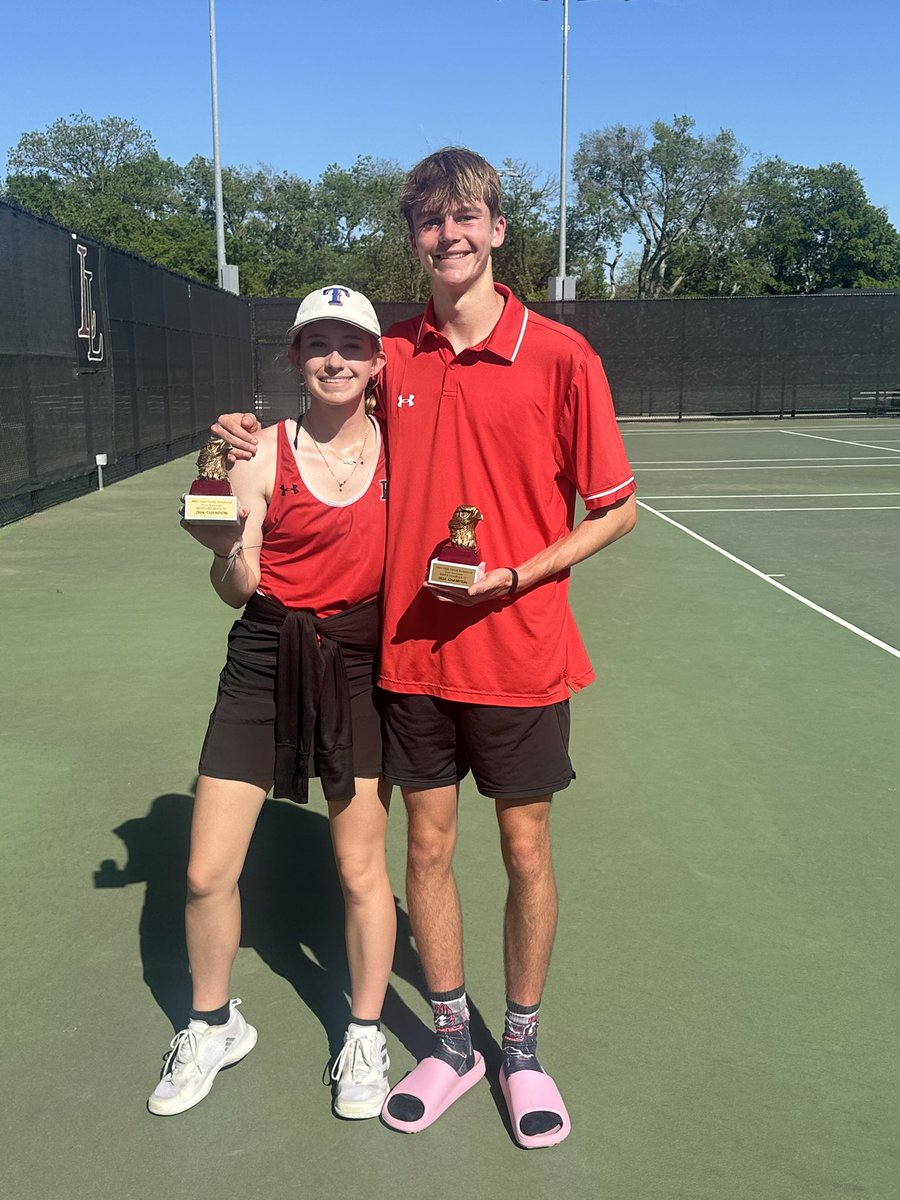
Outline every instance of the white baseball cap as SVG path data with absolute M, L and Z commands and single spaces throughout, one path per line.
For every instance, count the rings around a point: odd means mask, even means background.
M 378 318 L 371 303 L 365 295 L 341 285 L 330 285 L 312 292 L 303 299 L 297 312 L 294 323 L 288 331 L 288 336 L 292 336 L 307 324 L 324 319 L 338 320 L 364 330 L 380 341 L 381 333 Z

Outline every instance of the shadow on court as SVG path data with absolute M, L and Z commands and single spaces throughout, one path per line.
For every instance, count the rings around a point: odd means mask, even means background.
M 334 863 L 328 819 L 312 809 L 269 800 L 263 805 L 241 878 L 242 925 L 241 946 L 252 948 L 269 967 L 291 985 L 325 1030 L 331 1057 L 339 1052 L 350 1015 L 350 980 L 344 940 L 344 903 Z M 184 1026 L 192 998 L 184 926 L 184 911 L 193 795 L 164 794 L 155 798 L 145 817 L 129 819 L 112 830 L 123 843 L 127 858 L 124 867 L 107 858 L 94 873 L 95 888 L 118 888 L 144 883 L 146 892 L 138 930 L 144 982 L 176 1031 Z M 388 988 L 381 1021 L 417 1060 L 430 1052 L 434 1035 L 392 987 Z M 406 912 L 395 896 L 398 929 L 393 971 L 425 996 L 426 991 Z M 500 1064 L 500 1049 L 475 1006 L 470 1003 L 473 1040 L 485 1057 L 489 1073 L 496 1074 Z M 504 1109 L 498 1086 L 495 1098 Z

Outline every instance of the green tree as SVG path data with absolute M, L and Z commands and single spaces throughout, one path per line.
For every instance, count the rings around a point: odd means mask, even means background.
M 503 209 L 507 223 L 504 244 L 493 253 L 495 276 L 524 300 L 542 300 L 546 298 L 547 278 L 555 273 L 558 259 L 558 211 L 554 206 L 555 180 L 540 176 L 537 171 L 521 160 L 505 159 L 500 170 L 503 187 Z
M 365 291 L 372 299 L 388 301 L 419 299 L 427 295 L 427 282 L 409 246 L 407 227 L 396 202 L 405 173 L 397 163 L 362 155 L 349 170 L 332 163 L 313 187 L 313 199 L 319 232 L 328 251 L 323 260 L 323 269 L 329 273 L 316 282 L 328 283 L 338 280 Z
M 262 222 L 260 210 L 265 203 L 270 186 L 270 173 L 267 168 L 222 167 L 223 218 L 226 260 L 238 266 L 242 294 L 268 294 L 271 271 L 269 248 L 260 234 Z M 197 154 L 182 168 L 179 187 L 179 212 L 185 221 L 193 221 L 206 231 L 211 249 L 210 258 L 201 277 L 215 281 L 216 272 L 215 229 L 216 222 L 214 168 L 213 161 Z
M 656 120 L 648 132 L 620 125 L 582 135 L 573 163 L 573 172 L 578 188 L 576 206 L 583 207 L 599 233 L 614 241 L 628 230 L 638 235 L 642 246 L 637 278 L 637 296 L 654 298 L 677 291 L 684 282 L 683 275 L 670 269 L 683 242 L 701 228 L 716 195 L 737 185 L 741 174 L 743 152 L 731 130 L 722 130 L 713 137 L 693 134 L 694 120 L 686 115 L 676 116 L 670 124 Z
M 624 257 L 622 242 L 628 226 L 620 208 L 606 185 L 585 172 L 581 178 L 573 205 L 568 212 L 567 237 L 569 264 L 572 273 L 578 277 L 578 295 L 584 298 L 616 298 L 621 289 L 621 275 Z M 632 273 L 636 276 L 637 264 Z
M 703 218 L 673 252 L 671 270 L 681 281 L 681 292 L 687 295 L 714 295 L 757 294 L 765 290 L 768 277 L 765 265 L 751 253 L 753 231 L 749 221 L 749 195 L 746 182 L 742 179 L 720 191 L 711 199 Z
M 765 290 L 772 292 L 815 292 L 829 288 L 900 287 L 900 237 L 883 210 L 869 203 L 857 171 L 838 162 L 813 168 L 791 165 L 776 157 L 758 164 L 749 174 L 749 214 L 753 230 L 749 252 L 765 276 Z
M 247 225 L 244 245 L 245 269 L 250 260 L 255 261 L 258 278 L 252 290 L 254 294 L 289 296 L 303 294 L 310 289 L 321 263 L 322 241 L 317 228 L 311 183 L 287 172 L 277 172 L 268 167 L 260 167 L 256 173 L 257 191 L 256 210 Z
M 40 216 L 74 228 L 90 236 L 189 273 L 198 273 L 202 227 L 192 228 L 182 215 L 180 195 L 181 169 L 172 160 L 159 157 L 151 135 L 128 120 L 111 116 L 98 121 L 79 112 L 67 120 L 60 118 L 45 131 L 24 133 L 7 158 L 13 172 L 7 180 L 3 197 Z
M 155 152 L 153 136 L 129 120 L 112 116 L 97 120 L 80 111 L 67 118 L 59 118 L 45 130 L 24 133 L 15 147 L 8 154 L 8 165 L 13 172 L 27 174 L 44 173 L 69 185 L 75 185 L 86 194 L 102 192 L 111 176 L 123 165 L 136 162 Z
M 47 220 L 59 220 L 57 215 L 62 209 L 65 189 L 61 181 L 44 171 L 38 171 L 32 174 L 18 173 L 8 176 L 0 197 L 6 201 Z

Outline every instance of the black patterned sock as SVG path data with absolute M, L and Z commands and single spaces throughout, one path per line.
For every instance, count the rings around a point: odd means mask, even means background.
M 528 1006 L 518 1005 L 508 999 L 502 1045 L 504 1068 L 507 1078 L 516 1071 L 527 1070 L 543 1071 L 536 1056 L 539 1010 L 541 1004 Z M 523 1133 L 532 1136 L 549 1133 L 559 1128 L 561 1123 L 559 1114 L 550 1111 L 536 1110 L 523 1115 L 520 1126 Z
M 200 1011 L 190 1008 L 190 1020 L 201 1020 L 212 1026 L 224 1025 L 228 1022 L 231 1012 L 231 1005 L 229 1000 L 224 1005 L 218 1009 L 207 1012 Z
M 539 1012 L 540 1004 L 528 1006 L 519 1005 L 507 999 L 507 1006 L 502 1044 L 504 1066 L 507 1076 L 519 1070 L 541 1070 L 536 1054 Z
M 462 1077 L 475 1063 L 469 1027 L 469 1016 L 464 985 L 449 992 L 429 994 L 429 999 L 432 1006 L 434 1022 L 438 1043 L 433 1055 L 448 1063 Z
M 448 992 L 428 994 L 432 1006 L 436 1033 L 436 1045 L 430 1057 L 438 1058 L 450 1065 L 459 1076 L 465 1075 L 475 1064 L 469 1029 L 469 1017 L 464 986 Z M 425 1112 L 425 1106 L 419 1097 L 402 1092 L 402 1082 L 388 1098 L 387 1109 L 391 1116 L 400 1121 L 411 1123 L 421 1120 Z

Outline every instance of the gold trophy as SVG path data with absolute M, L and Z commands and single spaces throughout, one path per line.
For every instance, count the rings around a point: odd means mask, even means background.
M 482 578 L 485 572 L 485 566 L 481 561 L 475 535 L 476 524 L 483 519 L 483 515 L 478 508 L 470 505 L 462 505 L 456 508 L 448 525 L 451 537 L 436 546 L 429 561 L 426 577 L 426 583 L 449 587 L 467 589 Z
M 231 445 L 223 439 L 212 439 L 203 446 L 197 459 L 198 477 L 193 483 L 184 498 L 184 521 L 193 524 L 204 524 L 239 525 L 238 502 L 232 491 L 225 464 L 226 457 Z

